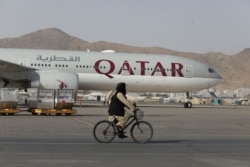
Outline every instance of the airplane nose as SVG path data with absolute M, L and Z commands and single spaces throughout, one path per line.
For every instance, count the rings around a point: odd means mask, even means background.
M 214 82 L 213 80 L 213 85 L 216 85 L 221 83 L 223 78 L 216 72 L 215 72 L 213 77 L 214 79 L 213 78 Z
M 221 75 L 220 75 L 215 71 L 211 68 L 208 68 L 208 71 L 211 79 L 209 83 L 207 84 L 211 87 L 218 84 L 222 82 L 222 78 Z
M 215 73 L 215 78 L 221 80 L 222 80 L 221 74 L 220 76 L 216 71 Z
M 222 77 L 220 75 L 211 68 L 208 68 L 209 73 L 212 74 L 212 78 L 216 79 L 220 79 L 221 81 Z

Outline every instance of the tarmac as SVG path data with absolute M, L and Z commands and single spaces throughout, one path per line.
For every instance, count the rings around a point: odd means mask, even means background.
M 186 109 L 181 105 L 138 105 L 144 112 L 144 120 L 149 122 L 153 127 L 154 131 L 154 135 L 151 141 L 145 144 L 137 144 L 131 138 L 129 128 L 127 131 L 128 138 L 124 139 L 116 138 L 112 143 L 106 144 L 98 143 L 93 137 L 93 127 L 97 122 L 108 118 L 107 113 L 107 107 L 100 104 L 85 104 L 80 108 L 75 108 L 78 112 L 71 116 L 49 116 L 33 115 L 27 112 L 22 112 L 14 115 L 0 116 L 0 167 L 32 167 L 36 166 L 43 167 L 77 167 L 81 166 L 88 167 L 100 167 L 98 166 L 121 167 L 133 166 L 140 167 L 202 167 L 250 167 L 250 106 L 211 106 L 195 105 L 190 109 Z

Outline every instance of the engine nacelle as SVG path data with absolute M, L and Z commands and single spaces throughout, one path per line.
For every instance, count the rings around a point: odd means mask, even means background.
M 35 88 L 52 89 L 74 89 L 78 90 L 78 86 L 79 80 L 78 75 L 75 73 L 66 72 L 62 71 L 36 71 L 35 75 L 32 76 L 31 83 L 31 87 Z
M 1 88 L 6 86 L 7 82 L 5 80 L 1 79 L 0 80 L 0 86 Z
M 51 70 L 49 71 L 35 71 L 35 72 L 31 74 L 30 79 L 31 80 L 30 87 L 32 88 L 47 89 L 51 89 L 56 90 L 57 93 L 59 91 L 57 90 L 66 89 L 72 89 L 73 91 L 73 97 L 75 101 L 76 99 L 78 89 L 79 81 L 78 75 L 75 73 L 60 71 L 55 70 Z M 60 98 L 56 96 L 54 100 L 54 108 L 57 109 L 72 109 L 74 103 L 70 102 L 66 102 L 63 100 L 57 98 Z M 29 103 L 33 105 L 30 106 L 36 108 L 38 104 L 36 100 L 33 104 L 33 102 Z
M 31 75 L 31 88 L 51 89 L 56 89 L 54 90 L 61 89 L 73 89 L 74 91 L 75 97 L 76 95 L 78 90 L 79 80 L 78 75 L 75 73 L 60 71 L 54 70 L 53 70 L 48 71 L 37 71 Z

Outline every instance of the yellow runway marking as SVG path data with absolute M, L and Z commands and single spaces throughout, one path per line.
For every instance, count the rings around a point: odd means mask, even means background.
M 82 120 L 74 117 L 68 117 L 68 118 L 76 121 L 84 124 L 88 126 L 92 127 L 95 125 L 93 123 Z

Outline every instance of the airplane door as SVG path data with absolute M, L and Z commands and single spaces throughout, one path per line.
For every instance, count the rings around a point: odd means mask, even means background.
M 27 66 L 28 64 L 28 59 L 26 58 L 19 58 L 19 64 L 22 66 Z
M 185 65 L 185 77 L 190 78 L 194 77 L 193 76 L 193 69 L 192 65 Z

